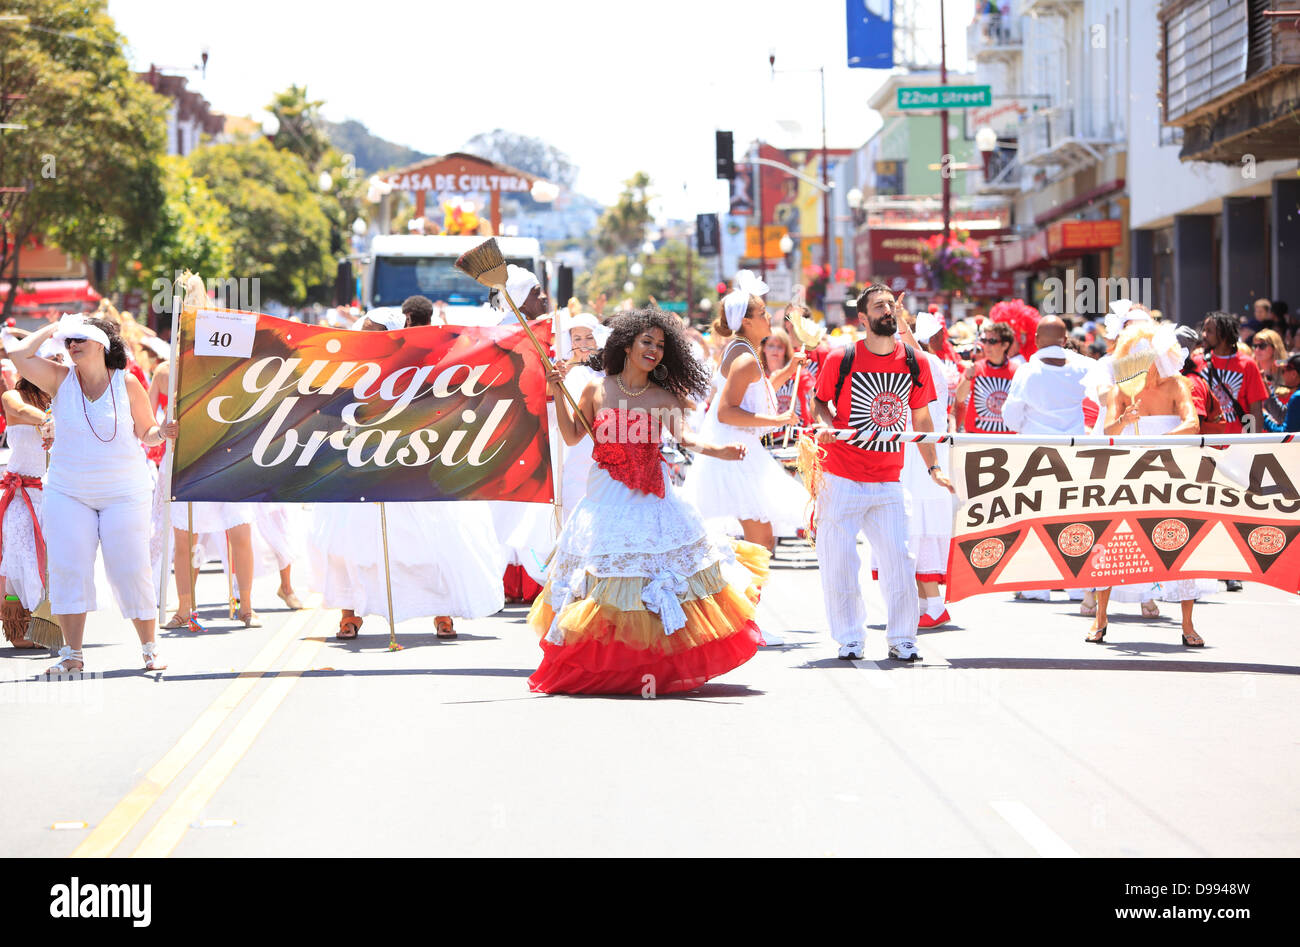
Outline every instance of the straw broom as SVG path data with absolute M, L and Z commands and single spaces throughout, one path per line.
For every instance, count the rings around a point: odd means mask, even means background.
M 1146 385 L 1148 372 L 1154 362 L 1156 353 L 1152 347 L 1144 341 L 1123 356 L 1112 357 L 1112 369 L 1118 387 L 1136 407 L 1136 397 Z M 1140 434 L 1139 422 L 1134 420 L 1134 434 Z
M 824 329 L 803 316 L 797 309 L 791 309 L 787 316 L 803 351 L 810 347 L 815 349 L 822 343 L 825 333 Z M 792 401 L 798 405 L 799 399 L 799 382 L 802 365 L 797 366 L 793 384 Z M 792 306 L 802 307 L 804 290 L 802 286 L 796 286 Z M 786 428 L 782 447 L 788 447 L 790 435 L 790 427 Z
M 462 255 L 455 262 L 455 267 L 481 284 L 497 290 L 515 314 L 545 365 L 551 366 L 549 353 L 536 337 L 527 321 L 506 290 L 507 264 L 494 238 L 490 238 Z M 570 406 L 576 418 L 589 435 L 595 440 L 595 434 L 590 423 L 566 388 L 560 384 L 560 390 Z

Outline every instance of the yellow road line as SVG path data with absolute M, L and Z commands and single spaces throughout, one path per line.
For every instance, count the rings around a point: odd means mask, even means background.
M 239 721 L 226 739 L 164 813 L 130 857 L 165 857 L 171 854 L 190 826 L 243 757 L 271 717 L 305 670 L 309 670 L 313 658 L 323 645 L 322 640 L 306 640 L 301 643 L 279 675 Z
M 71 857 L 107 857 L 123 840 L 178 775 L 184 770 L 290 644 L 298 633 L 316 616 L 321 600 L 321 595 L 309 596 L 306 608 L 292 616 L 283 628 L 265 645 L 240 674 L 195 721 L 176 743 L 148 772 L 145 776 L 96 826 L 73 853 Z

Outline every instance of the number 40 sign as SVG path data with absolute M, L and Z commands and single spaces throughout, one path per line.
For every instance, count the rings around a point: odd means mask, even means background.
M 194 354 L 198 356 L 251 357 L 258 318 L 256 313 L 240 313 L 203 310 L 196 313 Z

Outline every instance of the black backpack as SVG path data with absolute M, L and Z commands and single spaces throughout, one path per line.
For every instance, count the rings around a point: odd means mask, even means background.
M 857 345 L 855 341 L 850 346 L 848 351 L 841 359 L 834 400 L 831 404 L 832 409 L 838 405 L 843 386 L 852 371 L 856 353 Z M 913 388 L 918 388 L 922 386 L 920 378 L 920 366 L 914 349 L 904 342 L 904 355 Z

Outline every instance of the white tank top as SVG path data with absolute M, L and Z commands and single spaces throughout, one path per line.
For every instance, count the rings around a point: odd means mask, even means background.
M 6 470 L 22 476 L 44 477 L 46 470 L 46 453 L 41 444 L 39 430 L 36 426 L 25 424 L 14 424 L 7 427 L 7 440 L 11 450 Z
M 136 437 L 123 370 L 110 370 L 110 384 L 96 401 L 85 398 L 75 368 L 68 371 L 53 400 L 54 442 L 51 452 L 47 488 L 82 500 L 100 500 L 151 493 L 151 484 L 143 447 Z
M 754 414 L 778 414 L 778 402 L 770 381 L 762 369 L 761 359 L 759 363 L 761 376 L 759 380 L 748 385 L 738 407 L 742 410 Z M 776 431 L 776 427 L 766 428 L 734 428 L 719 421 L 725 428 L 760 437 L 764 434 Z M 726 360 L 732 349 L 738 347 L 752 353 L 751 345 L 737 340 L 732 342 L 724 352 L 722 362 Z M 721 396 L 721 385 L 711 408 L 711 412 L 716 419 Z

